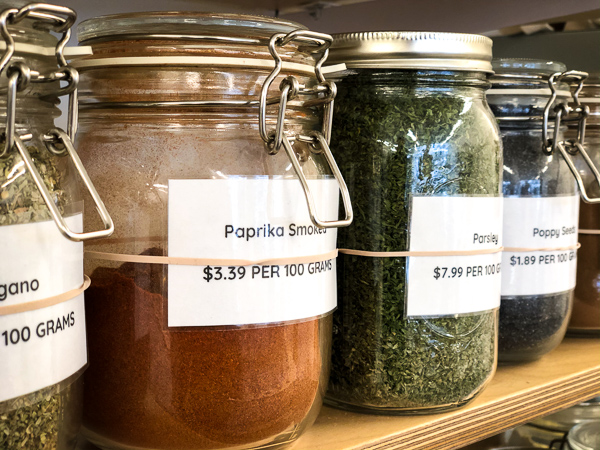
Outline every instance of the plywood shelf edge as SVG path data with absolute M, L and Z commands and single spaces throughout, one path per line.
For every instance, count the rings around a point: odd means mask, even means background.
M 495 376 L 485 390 L 472 402 L 465 407 L 443 414 L 404 417 L 364 415 L 324 408 L 316 423 L 294 446 L 295 450 L 454 450 L 534 419 L 575 404 L 600 394 L 600 339 L 584 338 L 567 338 L 558 348 L 538 361 L 520 365 L 500 366 Z

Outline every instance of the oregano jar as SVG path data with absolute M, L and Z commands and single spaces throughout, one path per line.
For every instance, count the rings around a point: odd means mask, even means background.
M 543 114 L 552 93 L 547 82 L 553 74 L 566 72 L 566 67 L 560 62 L 526 59 L 500 59 L 493 62 L 495 75 L 492 79 L 492 88 L 488 93 L 488 101 L 499 122 L 504 149 L 504 240 L 502 290 L 502 298 L 500 311 L 499 360 L 508 362 L 534 360 L 553 350 L 563 339 L 571 311 L 577 261 L 577 237 L 579 198 L 575 179 L 561 155 L 546 153 L 543 132 Z M 556 104 L 566 104 L 570 96 L 569 85 L 564 81 L 557 85 Z M 548 124 L 550 134 L 558 133 L 559 140 L 563 139 L 566 127 L 555 130 L 553 111 Z
M 27 5 L 23 2 L 1 2 L 0 7 L 0 51 L 2 58 L 0 67 L 0 258 L 0 449 L 69 450 L 74 448 L 81 423 L 82 403 L 82 374 L 87 364 L 86 333 L 84 307 L 83 241 L 93 235 L 109 235 L 111 230 L 101 233 L 81 233 L 83 205 L 77 172 L 89 182 L 71 147 L 69 136 L 54 126 L 54 119 L 59 116 L 58 97 L 77 86 L 76 72 L 64 62 L 62 46 L 68 39 L 70 28 L 77 16 L 70 8 L 41 3 Z
M 84 436 L 104 449 L 195 450 L 225 448 L 276 448 L 288 446 L 313 422 L 319 411 L 328 376 L 331 339 L 331 314 L 335 306 L 335 227 L 349 223 L 351 214 L 337 222 L 339 190 L 344 187 L 326 144 L 327 127 L 322 116 L 335 92 L 323 79 L 317 62 L 325 58 L 330 36 L 310 32 L 298 24 L 273 18 L 224 14 L 158 12 L 97 17 L 81 23 L 78 32 L 80 43 L 91 46 L 93 54 L 77 61 L 82 83 L 78 144 L 101 193 L 115 213 L 116 236 L 86 247 L 86 269 L 93 281 L 87 299 L 90 365 L 84 379 Z M 276 58 L 281 58 L 281 74 L 274 72 Z
M 333 406 L 356 411 L 397 414 L 434 412 L 459 407 L 475 397 L 492 377 L 496 366 L 497 313 L 500 295 L 501 198 L 501 146 L 497 127 L 484 97 L 491 68 L 491 40 L 482 36 L 446 33 L 377 32 L 335 35 L 330 61 L 346 64 L 348 70 L 339 76 L 333 127 L 336 159 L 348 184 L 356 214 L 354 225 L 338 233 L 338 309 L 334 314 L 332 370 L 326 401 Z

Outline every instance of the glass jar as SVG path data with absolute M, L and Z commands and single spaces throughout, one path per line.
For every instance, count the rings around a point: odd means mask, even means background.
M 83 203 L 76 175 L 78 171 L 89 182 L 77 161 L 69 139 L 61 130 L 54 129 L 54 119 L 60 114 L 56 105 L 61 94 L 77 85 L 75 73 L 64 60 L 57 65 L 56 51 L 62 56 L 61 44 L 51 32 L 63 33 L 63 39 L 68 39 L 68 30 L 75 20 L 75 13 L 68 8 L 40 3 L 18 9 L 8 2 L 0 4 L 0 23 L 3 58 L 0 64 L 0 121 L 2 128 L 0 148 L 0 300 L 0 447 L 4 450 L 30 449 L 43 450 L 66 450 L 74 448 L 81 422 L 82 404 L 81 376 L 87 364 L 86 335 L 84 307 L 83 240 L 91 236 L 81 232 Z M 58 80 L 62 80 L 67 86 L 63 91 Z
M 349 67 L 339 78 L 333 128 L 335 155 L 348 186 L 356 213 L 354 225 L 339 232 L 338 285 L 338 309 L 334 314 L 332 371 L 326 403 L 349 410 L 377 413 L 426 413 L 460 407 L 476 396 L 491 378 L 496 368 L 497 311 L 500 295 L 501 201 L 500 197 L 501 147 L 498 130 L 485 99 L 491 65 L 491 39 L 465 34 L 384 32 L 335 35 L 329 59 Z
M 535 420 L 529 423 L 508 431 L 504 432 L 502 440 L 508 445 L 531 445 L 537 448 L 547 449 L 550 448 L 560 448 L 554 444 L 564 442 L 565 436 L 575 427 L 581 424 L 596 420 L 600 417 L 600 396 L 587 401 Z
M 544 152 L 543 113 L 552 93 L 547 82 L 552 74 L 565 72 L 566 68 L 562 63 L 527 59 L 499 59 L 493 61 L 495 75 L 492 79 L 492 87 L 487 96 L 491 108 L 499 122 L 504 151 L 504 174 L 503 183 L 504 205 L 504 245 L 502 274 L 502 294 L 499 331 L 499 361 L 506 362 L 534 360 L 554 349 L 563 340 L 571 310 L 577 260 L 576 249 L 579 199 L 576 182 L 561 155 Z M 569 87 L 565 82 L 558 86 L 557 103 L 566 104 L 570 96 Z M 561 127 L 558 132 L 561 137 L 567 127 Z M 554 125 L 550 123 L 550 133 L 555 134 Z
M 575 289 L 573 309 L 568 329 L 568 333 L 600 334 L 600 204 L 589 204 L 581 201 L 580 205 L 579 226 L 579 240 L 581 247 L 578 253 L 579 263 L 577 269 L 577 284 Z M 583 89 L 579 95 L 582 104 L 589 106 L 590 110 L 586 126 L 584 147 L 600 171 L 600 73 L 591 74 L 584 84 Z M 579 171 L 591 196 L 600 198 L 600 190 L 596 181 L 590 175 L 590 170 L 577 158 Z M 575 138 L 577 131 L 575 127 L 570 126 L 567 134 L 567 138 Z
M 600 448 L 600 420 L 596 420 L 587 422 L 576 425 L 570 430 L 567 436 L 567 442 L 570 450 L 596 450 Z
M 325 57 L 330 36 L 311 33 L 296 23 L 264 17 L 201 13 L 144 13 L 101 17 L 82 22 L 77 32 L 81 43 L 92 47 L 94 55 L 77 60 L 81 74 L 79 147 L 99 190 L 115 213 L 116 236 L 86 248 L 86 269 L 93 281 L 87 299 L 90 367 L 85 376 L 84 407 L 84 435 L 101 449 L 155 449 L 276 448 L 288 446 L 313 422 L 320 409 L 329 371 L 332 311 L 335 307 L 335 227 L 351 221 L 312 224 L 296 166 L 306 180 L 319 217 L 332 221 L 338 215 L 338 184 L 332 174 L 336 170 L 324 142 L 311 140 L 321 128 L 323 110 L 332 95 L 328 84 L 315 81 L 315 63 Z M 266 136 L 274 137 L 279 107 L 284 111 L 282 146 L 263 144 L 259 120 L 260 92 L 270 105 L 266 113 Z M 281 74 L 270 87 L 267 79 L 275 67 L 274 56 L 283 58 Z M 286 104 L 279 99 L 290 89 L 299 91 Z

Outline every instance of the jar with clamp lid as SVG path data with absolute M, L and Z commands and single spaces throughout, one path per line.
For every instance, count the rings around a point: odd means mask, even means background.
M 571 310 L 577 262 L 577 236 L 579 203 L 578 184 L 583 187 L 571 153 L 576 146 L 565 140 L 566 123 L 573 123 L 583 131 L 585 114 L 567 106 L 571 96 L 570 87 L 573 82 L 575 95 L 587 73 L 568 71 L 562 63 L 537 60 L 515 59 L 494 60 L 496 74 L 487 99 L 499 122 L 504 145 L 504 241 L 502 291 L 502 302 L 500 312 L 499 361 L 525 361 L 539 358 L 556 347 L 564 337 Z M 588 198 L 587 190 L 581 189 L 582 198 Z
M 555 127 L 543 113 L 553 94 L 548 84 L 552 76 L 566 72 L 566 68 L 561 62 L 521 59 L 501 59 L 493 61 L 495 74 L 492 80 L 492 88 L 488 93 L 488 101 L 499 122 L 504 148 L 504 245 L 502 274 L 502 300 L 500 312 L 499 361 L 519 361 L 536 359 L 554 349 L 563 339 L 570 313 L 575 282 L 577 233 L 579 199 L 576 182 L 563 158 L 555 153 L 549 154 L 545 149 L 544 126 L 560 140 L 564 139 L 565 126 Z M 556 105 L 566 105 L 570 96 L 569 86 L 564 79 L 556 87 Z
M 591 204 L 581 201 L 579 219 L 579 240 L 581 247 L 578 252 L 577 283 L 575 287 L 573 309 L 568 329 L 569 333 L 600 335 L 600 204 Z M 580 103 L 589 108 L 589 114 L 586 121 L 585 138 L 583 146 L 596 166 L 596 170 L 600 170 L 600 73 L 590 73 L 584 84 L 579 96 Z M 600 190 L 593 177 L 582 158 L 577 158 L 576 163 L 584 183 L 586 187 L 594 197 L 600 197 Z M 569 124 L 568 131 L 566 137 L 573 140 L 577 137 L 577 124 Z
M 386 414 L 428 413 L 460 407 L 476 396 L 491 378 L 496 368 L 497 312 L 500 298 L 501 198 L 501 149 L 498 129 L 484 98 L 491 66 L 491 39 L 482 36 L 450 33 L 374 32 L 335 35 L 330 61 L 347 64 L 348 70 L 340 74 L 333 127 L 334 154 L 347 181 L 357 214 L 353 225 L 339 232 L 338 309 L 334 314 L 332 373 L 326 400 L 334 406 L 350 410 Z
M 324 79 L 321 69 L 331 37 L 309 31 L 295 23 L 272 18 L 223 14 L 159 12 L 108 16 L 81 22 L 78 35 L 82 44 L 91 46 L 94 54 L 77 60 L 82 86 L 78 144 L 101 193 L 115 213 L 116 235 L 86 247 L 86 269 L 93 281 L 87 298 L 90 368 L 85 374 L 84 435 L 101 448 L 169 450 L 174 449 L 276 448 L 288 446 L 311 424 L 320 408 L 329 372 L 331 314 L 335 306 L 335 227 L 348 225 L 352 217 L 347 191 L 327 145 L 335 86 Z M 340 189 L 346 211 L 342 220 L 338 220 Z
M 3 38 L 0 42 L 0 119 L 2 135 L 0 147 L 0 447 L 4 450 L 30 449 L 43 450 L 65 450 L 74 448 L 81 421 L 82 403 L 81 375 L 87 364 L 86 335 L 83 293 L 86 286 L 83 271 L 83 240 L 110 234 L 113 225 L 72 147 L 69 135 L 54 127 L 53 120 L 60 114 L 56 105 L 60 96 L 75 92 L 78 74 L 64 61 L 63 50 L 76 17 L 71 9 L 53 5 L 38 3 L 17 8 L 4 1 L 0 13 L 0 28 Z M 94 198 L 105 222 L 105 231 L 82 233 L 82 193 L 77 180 L 78 172 Z M 71 105 L 75 107 L 75 99 L 71 94 Z M 61 35 L 58 40 L 51 32 Z M 59 82 L 67 84 L 61 89 Z

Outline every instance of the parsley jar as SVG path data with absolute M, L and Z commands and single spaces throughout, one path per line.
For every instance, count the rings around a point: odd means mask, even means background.
M 347 65 L 347 70 L 339 75 L 333 130 L 336 157 L 349 188 L 356 213 L 354 224 L 338 233 L 338 309 L 334 314 L 332 372 L 326 401 L 333 406 L 356 411 L 389 414 L 429 413 L 460 407 L 476 396 L 491 378 L 496 368 L 497 313 L 500 296 L 501 198 L 501 145 L 496 124 L 484 97 L 491 68 L 491 40 L 482 36 L 446 33 L 374 32 L 335 35 L 329 61 Z
M 116 236 L 86 247 L 86 269 L 93 281 L 87 299 L 90 365 L 84 379 L 84 435 L 100 448 L 170 450 L 287 447 L 312 423 L 319 412 L 329 370 L 332 311 L 335 307 L 335 228 L 351 222 L 351 211 L 337 221 L 340 187 L 345 205 L 349 199 L 327 147 L 330 103 L 336 88 L 324 80 L 318 63 L 326 58 L 331 36 L 311 32 L 296 23 L 267 17 L 185 12 L 148 12 L 99 17 L 82 22 L 77 30 L 80 43 L 91 46 L 93 54 L 76 61 L 81 74 L 81 125 L 77 140 L 83 157 L 115 216 Z
M 76 17 L 74 11 L 64 7 L 40 3 L 23 6 L 25 2 L 1 2 L 0 7 L 0 51 L 3 57 L 0 64 L 0 268 L 0 447 L 4 450 L 30 449 L 41 450 L 66 450 L 74 448 L 81 421 L 82 403 L 82 374 L 87 364 L 86 333 L 84 307 L 83 240 L 111 233 L 110 226 L 103 232 L 82 233 L 83 202 L 77 172 L 89 183 L 72 147 L 70 136 L 54 126 L 54 119 L 59 116 L 58 98 L 77 87 L 77 73 L 64 61 L 62 46 L 68 39 L 70 28 Z
M 566 72 L 566 67 L 560 62 L 523 59 L 499 59 L 493 61 L 495 75 L 492 79 L 492 89 L 487 93 L 488 101 L 499 123 L 504 149 L 504 245 L 502 275 L 502 294 L 499 330 L 499 360 L 508 362 L 534 360 L 554 349 L 563 339 L 571 311 L 577 261 L 577 237 L 579 198 L 576 181 L 561 155 L 555 153 L 549 154 L 544 150 L 544 111 L 552 95 L 548 82 L 553 74 Z M 569 85 L 562 81 L 556 88 L 557 92 L 556 104 L 566 104 L 570 96 Z M 563 138 L 566 127 L 561 125 L 556 131 L 553 118 L 548 124 L 549 132 Z
M 578 252 L 577 283 L 575 287 L 573 309 L 568 328 L 568 333 L 600 334 L 600 204 L 589 204 L 581 201 L 579 217 L 579 242 L 581 246 Z M 586 79 L 579 97 L 582 104 L 589 106 L 590 110 L 586 125 L 584 147 L 600 171 L 600 73 L 593 73 Z M 576 161 L 586 187 L 594 197 L 600 197 L 600 190 L 597 183 L 579 157 Z M 567 134 L 568 139 L 576 137 L 577 132 L 576 127 L 570 125 Z

